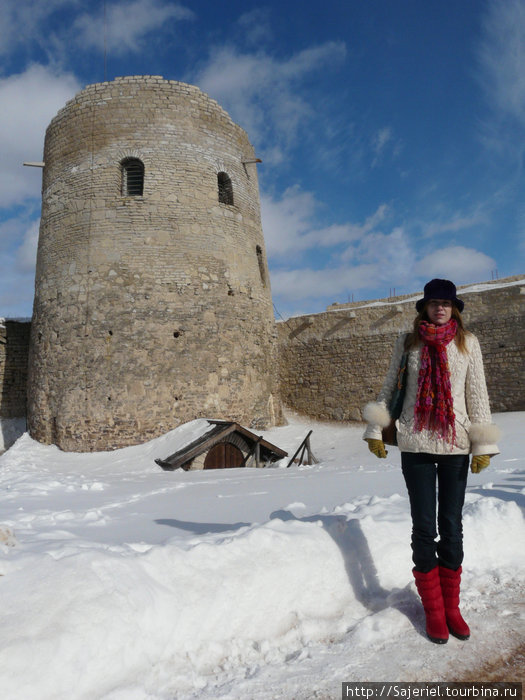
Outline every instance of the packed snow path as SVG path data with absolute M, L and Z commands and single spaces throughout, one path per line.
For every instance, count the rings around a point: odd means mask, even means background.
M 340 698 L 341 681 L 460 680 L 462 675 L 485 660 L 512 650 L 525 640 L 524 582 L 525 564 L 525 466 L 522 412 L 495 416 L 504 431 L 501 455 L 480 475 L 470 474 L 464 521 L 466 555 L 461 606 L 472 629 L 471 640 L 439 646 L 426 641 L 423 614 L 411 577 L 409 509 L 396 448 L 381 462 L 367 451 L 361 427 L 319 424 L 290 417 L 290 425 L 265 432 L 265 438 L 293 453 L 310 428 L 319 465 L 193 472 L 164 472 L 153 462 L 189 442 L 199 426 L 198 420 L 144 445 L 106 453 L 70 454 L 37 444 L 24 434 L 0 459 L 0 591 L 0 697 L 12 700 L 171 700 L 175 698 Z

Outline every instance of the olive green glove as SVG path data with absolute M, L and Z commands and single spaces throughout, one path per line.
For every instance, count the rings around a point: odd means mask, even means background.
M 490 462 L 490 455 L 477 455 L 472 457 L 471 466 L 470 465 L 471 472 L 476 474 L 481 472 L 481 471 L 489 466 Z
M 366 441 L 367 441 L 369 450 L 379 458 L 386 458 L 388 451 L 385 450 L 385 446 L 383 440 L 367 438 Z

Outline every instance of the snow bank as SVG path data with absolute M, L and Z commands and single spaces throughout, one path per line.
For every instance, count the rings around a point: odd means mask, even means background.
M 267 524 L 199 541 L 191 541 L 184 547 L 172 544 L 148 549 L 142 545 L 83 551 L 67 545 L 49 552 L 46 558 L 27 557 L 14 568 L 7 567 L 2 585 L 3 616 L 2 657 L 4 676 L 0 685 L 4 698 L 32 698 L 36 687 L 40 698 L 52 698 L 74 692 L 76 698 L 93 698 L 131 681 L 155 689 L 161 673 L 167 691 L 174 692 L 187 682 L 188 668 L 197 674 L 208 674 L 237 663 L 281 659 L 305 643 L 342 635 L 352 619 L 363 615 L 362 607 L 351 596 L 340 550 L 320 524 L 273 520 Z M 26 663 L 29 649 L 33 663 Z

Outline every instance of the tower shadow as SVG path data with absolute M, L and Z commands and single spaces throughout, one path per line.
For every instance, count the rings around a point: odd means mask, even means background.
M 403 588 L 385 589 L 380 582 L 377 569 L 359 519 L 355 518 L 348 519 L 344 516 L 332 515 L 318 515 L 298 517 L 286 510 L 279 510 L 271 513 L 270 518 L 286 521 L 295 520 L 302 522 L 321 522 L 323 527 L 337 545 L 342 555 L 347 576 L 356 600 L 373 613 L 389 608 L 395 609 L 405 616 L 419 634 L 426 637 L 423 611 L 418 597 L 408 584 Z

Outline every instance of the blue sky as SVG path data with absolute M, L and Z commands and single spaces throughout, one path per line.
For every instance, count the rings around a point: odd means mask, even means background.
M 333 302 L 369 299 L 418 290 L 432 277 L 447 277 L 462 285 L 525 272 L 525 178 L 523 170 L 525 139 L 525 0 L 326 0 L 322 3 L 307 0 L 201 1 L 138 0 L 106 2 L 106 65 L 104 61 L 104 0 L 3 0 L 0 38 L 0 316 L 31 316 L 40 202 L 41 170 L 22 166 L 23 161 L 41 161 L 45 128 L 56 112 L 84 85 L 123 75 L 158 75 L 195 84 L 214 98 L 245 128 L 263 163 L 258 166 L 263 219 L 275 306 L 282 315 L 320 311 Z

